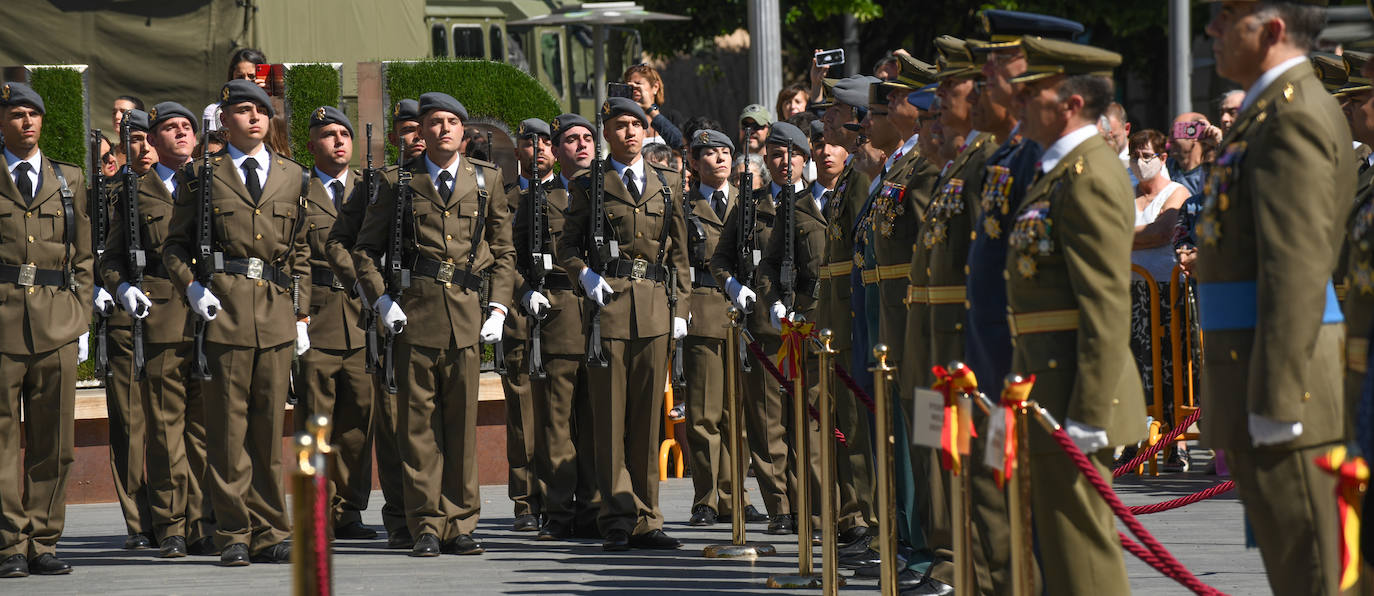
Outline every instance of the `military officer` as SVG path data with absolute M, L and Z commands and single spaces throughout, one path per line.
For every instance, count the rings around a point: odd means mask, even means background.
M 851 289 L 849 277 L 852 266 L 854 219 L 866 200 L 870 180 L 864 172 L 854 166 L 854 156 L 849 155 L 829 197 L 825 197 L 823 214 L 827 223 L 825 257 L 820 272 L 820 293 L 817 309 L 817 324 L 833 331 L 832 347 L 838 351 L 837 362 L 848 364 L 852 360 Z M 838 490 L 838 540 L 857 549 L 865 548 L 870 541 L 868 529 L 876 523 L 873 501 L 872 446 L 869 415 L 855 396 L 838 381 L 832 389 L 835 406 L 835 424 L 847 437 L 847 447 L 838 452 L 836 467 Z M 858 131 L 852 130 L 867 112 L 868 87 L 878 79 L 856 74 L 827 85 L 831 93 L 818 104 L 825 110 L 821 118 L 823 143 L 842 147 L 848 152 L 858 151 Z M 867 375 L 860 373 L 852 376 L 861 378 Z
M 205 356 L 212 382 L 202 383 L 210 467 L 210 492 L 217 522 L 221 566 L 245 566 L 252 561 L 280 563 L 290 561 L 289 528 L 281 479 L 281 438 L 292 349 L 299 353 L 308 348 L 307 319 L 297 318 L 291 297 L 292 276 L 309 280 L 304 201 L 306 174 L 302 166 L 266 148 L 262 140 L 274 110 L 266 93 L 251 81 L 233 80 L 222 87 L 220 120 L 228 141 L 225 149 L 211 158 L 211 189 L 181 188 L 172 215 L 172 222 L 163 256 L 171 279 L 185 294 L 193 312 L 205 322 Z M 208 262 L 199 254 L 198 214 L 209 208 L 214 252 L 223 255 Z M 181 182 L 199 184 L 202 172 Z M 204 205 L 203 189 L 211 192 L 210 205 Z M 201 283 L 211 273 L 209 286 Z
M 1020 42 L 1027 59 L 1027 71 L 1010 82 L 1024 84 L 1018 94 L 1025 107 L 1020 131 L 1047 149 L 1041 158 L 1038 173 L 1013 221 L 1006 258 L 1008 314 L 1013 338 L 1013 371 L 1037 377 L 1030 397 L 1050 411 L 1105 478 L 1110 479 L 1111 446 L 1138 441 L 1145 413 L 1142 388 L 1128 347 L 1130 253 L 1134 227 L 1130 183 L 1117 158 L 1096 130 L 1096 122 L 1112 99 L 1111 71 L 1122 60 L 1116 53 L 1062 41 L 1027 36 Z M 1112 511 L 1041 427 L 1032 425 L 1030 451 L 1033 471 L 1032 507 L 1046 592 L 1057 594 L 1104 594 L 1130 591 Z
M 0 577 L 23 577 L 31 573 L 49 575 L 70 573 L 72 566 L 55 556 L 65 519 L 65 490 L 69 463 L 73 460 L 74 411 L 76 366 L 86 356 L 78 343 L 90 320 L 94 274 L 89 221 L 84 202 L 74 196 L 85 185 L 81 168 L 47 158 L 38 147 L 45 111 L 43 99 L 25 83 L 11 82 L 0 85 L 0 132 L 6 176 L 0 178 L 0 237 L 8 240 L 0 246 L 0 326 L 9 331 L 0 338 L 0 376 L 4 396 L 0 406 L 0 454 L 0 477 L 7 488 L 0 495 Z M 26 439 L 21 461 L 20 434 Z
M 1364 378 L 1367 372 L 1368 336 L 1361 331 L 1374 327 L 1374 252 L 1368 237 L 1374 226 L 1374 207 L 1370 207 L 1374 192 L 1374 167 L 1369 167 L 1369 156 L 1360 163 L 1354 206 L 1348 214 L 1346 225 L 1347 239 L 1344 245 L 1347 265 L 1343 278 L 1337 277 L 1347 289 L 1343 312 L 1347 327 L 1345 388 L 1346 426 L 1347 438 L 1355 438 L 1358 406 Z M 1374 146 L 1374 97 L 1369 80 L 1362 73 L 1366 58 L 1354 52 L 1346 52 L 1343 57 L 1351 65 L 1348 83 L 1336 93 L 1347 106 L 1345 110 L 1354 141 Z
M 109 313 L 107 350 L 110 376 L 106 389 L 106 397 L 109 427 L 111 469 L 114 476 L 115 493 L 124 517 L 126 529 L 125 549 L 134 550 L 151 546 L 154 532 L 145 467 L 146 446 L 148 437 L 141 395 L 134 380 L 135 368 L 131 319 L 128 312 L 114 309 L 115 299 L 102 285 L 94 289 L 94 307 L 96 311 Z M 125 163 L 136 177 L 142 177 L 157 160 L 156 151 L 148 144 L 149 116 L 144 110 L 132 109 L 120 120 L 129 124 L 130 140 L 126 149 L 128 158 Z M 107 207 L 110 217 L 106 220 L 108 234 L 113 234 L 113 221 L 118 206 L 112 204 Z M 109 179 L 113 193 L 123 192 L 118 175 Z M 126 259 L 127 253 L 109 253 L 109 240 L 107 235 L 106 254 L 113 258 Z
M 687 334 L 686 319 L 668 317 L 668 284 L 677 284 L 679 293 L 685 295 L 689 286 L 686 253 L 686 231 L 680 206 L 682 184 L 676 172 L 647 164 L 639 154 L 648 120 L 640 106 L 625 98 L 611 98 L 601 107 L 610 157 L 604 172 L 604 197 L 589 196 L 593 172 L 579 176 L 573 185 L 564 232 L 558 239 L 557 252 L 565 271 L 577 273 L 580 286 L 600 310 L 592 313 L 592 343 L 599 328 L 599 347 L 609 366 L 589 366 L 589 386 L 599 388 L 593 395 L 597 436 L 597 470 L 603 503 L 598 523 L 604 537 L 603 548 L 611 552 L 635 548 L 668 549 L 680 547 L 680 542 L 663 532 L 658 500 L 658 467 L 659 423 L 667 371 L 669 334 L 679 341 Z M 605 213 L 604 225 L 592 226 L 597 210 Z M 605 245 L 593 237 L 595 227 L 603 227 Z
M 1342 320 L 1331 279 L 1341 239 L 1340 226 L 1355 193 L 1356 160 L 1348 127 L 1335 100 L 1326 93 L 1305 59 L 1322 23 L 1323 2 L 1225 3 L 1206 28 L 1215 43 L 1218 74 L 1243 86 L 1247 93 L 1208 180 L 1204 208 L 1197 225 L 1200 244 L 1196 263 L 1201 327 L 1206 335 L 1202 432 L 1211 447 L 1223 448 L 1275 593 L 1337 593 L 1338 531 L 1332 477 L 1315 469 L 1313 459 L 1344 439 L 1344 407 L 1340 378 Z
M 311 348 L 300 357 L 301 379 L 305 385 L 305 396 L 292 415 L 298 432 L 305 430 L 307 421 L 320 413 L 331 419 L 330 443 L 336 455 L 331 478 L 331 524 L 335 538 L 356 540 L 376 538 L 376 532 L 362 524 L 361 513 L 366 508 L 371 489 L 374 378 L 366 372 L 365 336 L 360 326 L 361 304 L 350 285 L 329 266 L 326 244 L 342 206 L 357 185 L 362 174 L 347 167 L 353 154 L 354 131 L 351 121 L 334 106 L 320 106 L 310 115 L 308 149 L 315 160 L 307 197 L 306 233 L 310 247 L 310 287 L 301 287 L 301 308 L 308 311 Z
M 381 514 L 388 536 L 387 547 L 394 549 L 409 549 L 414 542 L 406 523 L 399 440 L 396 433 L 396 397 L 382 388 L 382 374 L 378 370 L 372 380 L 373 410 L 373 440 L 377 462 L 377 474 L 384 501 Z M 370 197 L 363 194 L 367 189 L 366 184 L 355 184 L 347 200 L 338 209 L 338 214 L 329 233 L 325 248 L 330 268 L 336 278 L 344 287 L 357 289 L 357 275 L 350 250 L 356 240 Z M 424 153 L 424 141 L 418 134 L 419 124 L 418 103 L 412 99 L 401 99 L 393 108 L 388 139 L 397 149 L 400 161 L 409 162 Z M 380 352 L 379 340 L 373 337 L 373 345 L 364 348 Z M 395 165 L 377 169 L 378 177 L 382 171 L 394 171 Z
M 501 336 L 507 306 L 494 300 L 485 305 L 479 303 L 482 271 L 491 274 L 491 296 L 506 300 L 512 291 L 514 253 L 510 238 L 508 196 L 500 185 L 501 175 L 493 163 L 462 157 L 458 150 L 467 113 L 461 103 L 443 92 L 428 92 L 419 98 L 420 134 L 426 145 L 425 157 L 406 165 L 412 177 L 404 192 L 395 179 L 381 185 L 377 200 L 370 205 L 353 254 L 365 300 L 374 305 L 386 329 L 393 330 L 394 365 L 399 384 L 398 405 L 408 524 L 415 541 L 411 556 L 437 556 L 443 551 L 459 554 L 481 554 L 485 549 L 473 535 L 480 509 L 476 463 L 476 422 L 480 356 L 479 343 L 495 343 Z M 407 289 L 384 279 L 379 258 L 390 250 L 397 201 L 407 199 L 415 237 L 400 239 L 413 281 Z M 407 314 L 403 306 L 424 323 L 406 333 Z

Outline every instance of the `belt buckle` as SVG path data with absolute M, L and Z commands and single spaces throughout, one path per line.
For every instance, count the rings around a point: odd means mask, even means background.
M 442 283 L 451 283 L 453 279 L 453 275 L 456 267 L 454 263 L 448 262 L 440 262 L 438 271 L 435 277 L 436 280 Z
M 647 271 L 648 263 L 646 260 L 637 258 L 632 260 L 632 264 L 631 277 L 634 279 L 645 279 Z
M 263 269 L 264 271 L 264 263 L 261 258 L 253 257 L 248 258 L 248 266 L 246 276 L 249 279 L 262 279 Z
M 19 270 L 17 284 L 21 286 L 31 286 L 35 285 L 37 267 L 32 264 L 19 265 Z

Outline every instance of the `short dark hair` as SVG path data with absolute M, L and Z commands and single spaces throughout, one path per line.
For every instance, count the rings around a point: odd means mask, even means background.
M 143 101 L 134 96 L 128 95 L 121 95 L 115 98 L 115 101 L 125 100 L 134 104 L 134 109 L 143 110 L 145 109 L 145 105 Z
M 811 122 L 819 119 L 816 115 L 808 111 L 799 112 L 786 120 L 787 122 L 795 126 L 809 136 L 810 132 Z
M 668 145 L 660 143 L 650 143 L 641 150 L 641 155 L 647 162 L 654 163 L 662 163 L 671 164 L 673 159 L 673 151 Z
M 1065 100 L 1072 95 L 1079 95 L 1084 99 L 1083 116 L 1085 120 L 1096 122 L 1103 114 L 1112 102 L 1114 91 L 1114 85 L 1111 79 L 1102 76 L 1090 75 L 1074 75 L 1066 78 L 1061 83 L 1058 90 L 1058 95 L 1061 101 Z
M 1327 23 L 1326 7 L 1284 0 L 1261 0 L 1257 6 L 1254 14 L 1271 18 L 1276 17 L 1282 19 L 1286 26 L 1288 37 L 1292 44 L 1305 52 L 1314 48 L 1318 36 Z
M 702 115 L 691 117 L 686 121 L 681 128 L 685 142 L 689 143 L 696 133 L 702 130 L 715 130 L 725 132 L 720 122 L 708 116 Z
M 1147 129 L 1131 134 L 1128 140 L 1128 150 L 1132 152 L 1143 147 L 1148 144 L 1156 153 L 1167 152 L 1166 146 L 1169 141 L 1162 132 L 1152 129 Z

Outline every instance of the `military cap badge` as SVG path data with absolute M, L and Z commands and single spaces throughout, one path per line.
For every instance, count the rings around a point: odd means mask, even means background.
M 699 142 L 703 144 L 709 143 L 710 139 L 709 134 L 704 130 L 699 133 L 698 138 Z
M 394 105 L 393 110 L 393 116 L 399 116 L 401 108 L 401 104 L 402 103 L 398 102 Z
M 528 134 L 527 126 L 522 121 L 518 126 L 517 134 L 520 136 L 524 136 Z
M 157 119 L 157 110 L 155 106 L 149 110 L 149 122 L 153 121 Z
M 222 88 L 222 101 L 228 101 L 230 92 L 228 85 L 227 85 Z
M 603 115 L 609 115 L 611 112 L 611 107 L 608 100 L 607 102 L 603 103 L 602 110 Z
M 0 99 L 7 101 L 9 100 L 11 92 L 9 84 L 5 84 L 0 92 Z
M 558 118 L 556 118 L 552 121 L 553 129 L 556 130 L 561 129 L 561 125 Z
M 315 115 L 315 119 L 323 121 L 326 117 L 326 113 L 325 108 L 322 106 L 316 110 Z

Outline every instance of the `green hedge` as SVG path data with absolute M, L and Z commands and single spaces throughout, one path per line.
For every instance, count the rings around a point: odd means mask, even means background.
M 539 82 L 521 70 L 503 63 L 477 60 L 429 60 L 413 62 L 389 62 L 384 65 L 384 72 L 386 96 L 391 105 L 403 98 L 417 99 L 422 93 L 436 91 L 447 93 L 462 103 L 471 116 L 490 116 L 505 122 L 512 130 L 516 130 L 520 121 L 532 117 L 551 120 L 560 113 L 559 104 Z M 387 144 L 388 164 L 396 160 L 396 148 Z
M 311 115 L 317 108 L 325 105 L 338 107 L 342 90 L 340 72 L 332 64 L 303 64 L 292 66 L 286 69 L 284 78 L 285 86 L 285 102 L 288 110 L 289 134 L 294 159 L 309 168 L 313 166 L 313 155 L 306 149 L 309 138 L 309 123 Z
M 45 107 L 40 145 L 41 151 L 50 158 L 86 167 L 87 136 L 86 131 L 86 98 L 83 73 L 76 69 L 64 67 L 34 68 L 29 75 L 29 84 L 43 99 Z M 117 135 L 106 135 L 113 138 Z

